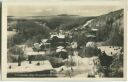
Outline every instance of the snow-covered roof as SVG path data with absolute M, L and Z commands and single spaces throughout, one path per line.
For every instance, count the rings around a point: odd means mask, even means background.
M 54 38 L 52 37 L 56 36 L 58 35 L 54 35 L 52 34 L 50 38 Z
M 56 52 L 63 52 L 61 51 L 66 52 L 67 52 L 66 48 L 65 50 L 63 46 L 58 46 L 56 50 Z
M 38 52 L 32 51 L 30 52 L 26 52 L 26 55 L 45 55 L 45 52 L 43 51 Z
M 49 39 L 42 39 L 41 42 L 46 43 L 48 40 Z
M 59 35 L 58 38 L 65 38 L 65 35 Z
M 59 49 L 63 49 L 65 47 L 61 46 L 56 47 Z
M 65 38 L 65 35 L 60 34 L 58 35 L 51 35 L 50 39 L 51 38 L 53 38 L 55 36 L 59 38 Z
M 86 47 L 96 47 L 96 46 L 95 42 L 88 42 L 86 45 Z
M 67 52 L 66 49 L 56 49 L 56 52 L 63 52 L 61 51 L 66 52 Z
M 90 29 L 93 31 L 98 31 L 98 29 Z
M 93 38 L 97 36 L 93 35 L 86 35 L 86 37 L 88 37 L 89 39 L 89 37 Z
M 62 51 L 66 52 L 66 48 L 65 50 L 63 46 L 58 46 L 56 50 L 56 52 L 61 52 Z

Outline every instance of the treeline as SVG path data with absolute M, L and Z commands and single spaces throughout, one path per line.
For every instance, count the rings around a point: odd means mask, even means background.
M 112 45 L 119 46 L 123 46 L 123 39 L 124 31 L 123 33 L 124 28 L 123 21 L 124 17 L 122 16 L 124 16 L 124 12 L 122 8 L 121 10 L 115 11 L 105 15 L 99 16 L 88 25 L 89 28 L 96 28 L 100 30 L 96 33 L 97 39 L 97 41 L 101 41 L 105 42 L 106 45 Z
M 99 29 L 97 33 L 96 34 L 96 40 L 99 42 L 104 42 L 105 45 L 112 45 L 119 46 L 123 46 L 123 13 L 123 9 L 117 11 L 111 12 L 107 14 L 96 17 L 87 17 L 67 15 L 62 15 L 46 17 L 29 18 L 23 19 L 15 19 L 14 21 L 12 17 L 12 20 L 9 16 L 8 21 L 9 22 L 16 21 L 16 25 L 9 25 L 11 26 L 7 29 L 10 30 L 14 28 L 16 29 L 18 33 L 14 36 L 13 42 L 16 44 L 25 43 L 23 42 L 27 42 L 29 43 L 38 41 L 42 38 L 48 38 L 51 31 L 55 31 L 57 29 L 61 29 L 67 31 L 67 30 L 71 32 L 76 28 L 80 28 L 89 20 L 94 19 L 91 23 L 86 26 L 87 29 L 83 30 L 79 30 L 73 33 L 75 34 L 74 36 L 77 42 L 78 40 L 79 42 L 85 40 L 85 35 L 92 33 L 89 31 L 93 28 Z M 83 44 L 82 42 L 80 43 Z
M 49 38 L 50 32 L 52 31 L 56 31 L 56 29 L 68 30 L 72 30 L 72 29 L 77 27 L 83 24 L 87 21 L 95 17 L 89 17 L 73 16 L 67 15 L 65 16 L 58 16 L 44 17 L 44 20 L 43 17 L 40 19 L 34 19 L 36 18 L 31 19 L 27 18 L 29 19 L 25 18 L 27 19 L 14 19 L 9 17 L 8 20 L 9 24 L 10 24 L 8 28 L 8 31 L 12 31 L 14 28 L 17 32 L 17 33 L 14 37 L 13 35 L 13 39 L 11 40 L 14 40 L 10 42 L 12 42 L 11 44 L 15 44 L 30 43 L 28 44 L 32 43 L 37 42 L 44 38 Z M 14 25 L 13 23 L 14 21 Z M 11 41 L 7 41 L 9 42 Z M 11 43 L 7 43 L 9 44 Z

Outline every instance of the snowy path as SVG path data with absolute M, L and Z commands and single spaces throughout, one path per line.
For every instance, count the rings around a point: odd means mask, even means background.
M 78 77 L 86 77 L 89 75 L 87 74 L 94 71 L 94 66 L 93 59 L 98 58 L 96 57 L 93 57 L 89 58 L 78 58 L 76 62 L 78 64 L 76 66 L 72 66 L 73 71 L 71 71 L 71 67 L 68 67 L 64 66 L 54 69 L 59 73 L 57 74 L 61 73 L 59 74 L 64 73 L 62 76 L 63 77 L 68 77 L 70 76 L 65 76 L 64 74 L 69 71 L 71 74 L 72 75 L 74 76 L 72 76 L 73 78 Z M 62 77 L 60 75 L 57 76 Z M 63 72 L 62 70 L 63 68 Z

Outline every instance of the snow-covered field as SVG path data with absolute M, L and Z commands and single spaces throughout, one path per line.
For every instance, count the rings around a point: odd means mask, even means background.
M 25 61 L 21 63 L 21 66 L 18 66 L 18 63 L 8 63 L 8 71 L 7 69 L 8 73 L 11 73 L 15 72 L 19 73 L 22 72 L 20 73 L 25 72 L 29 72 L 40 71 L 53 69 L 49 61 L 39 61 L 40 62 L 40 66 L 36 65 L 38 62 L 38 61 L 32 61 L 32 65 L 31 63 L 30 65 L 28 61 Z M 11 65 L 11 69 L 9 68 Z
M 18 63 L 8 63 L 8 73 L 20 73 L 27 72 L 25 73 L 29 72 L 33 72 L 40 71 L 49 70 L 53 69 L 56 70 L 57 74 L 58 74 L 58 78 L 60 77 L 69 77 L 65 75 L 67 73 L 65 72 L 70 72 L 71 75 L 72 73 L 74 78 L 77 77 L 88 77 L 89 72 L 90 73 L 93 73 L 97 71 L 96 65 L 94 64 L 94 60 L 98 59 L 98 57 L 94 56 L 95 57 L 86 58 L 88 57 L 83 58 L 77 55 L 76 55 L 71 57 L 72 61 L 76 63 L 76 65 L 71 67 L 66 67 L 68 66 L 64 65 L 58 68 L 53 68 L 51 64 L 48 60 L 43 61 L 39 61 L 40 63 L 39 67 L 38 64 L 37 66 L 38 61 L 32 61 L 32 64 L 28 64 L 30 63 L 27 61 L 22 62 L 20 67 L 19 65 L 18 67 Z M 110 55 L 111 57 L 111 51 L 114 54 L 120 52 L 121 48 L 122 47 L 115 47 L 105 46 L 101 46 L 97 48 L 101 49 L 101 51 L 105 51 L 107 55 Z M 70 56 L 67 60 L 66 58 L 65 61 L 68 60 L 66 61 L 70 61 Z M 11 65 L 11 69 L 9 68 Z M 62 76 L 61 75 L 62 73 Z
M 114 54 L 118 53 L 118 51 L 119 53 L 122 47 L 114 46 L 115 47 L 110 46 L 112 47 L 108 46 L 101 46 L 97 48 L 101 49 L 101 51 L 105 51 L 106 54 L 110 56 L 112 56 Z M 112 51 L 112 54 L 111 53 Z
M 71 67 L 63 66 L 60 67 L 55 69 L 58 73 L 59 74 L 63 73 L 61 74 L 63 74 L 62 77 L 67 77 L 69 76 L 65 76 L 63 75 L 67 73 L 65 72 L 71 72 L 69 73 L 73 76 L 71 77 L 87 77 L 90 72 L 92 73 L 93 71 L 93 74 L 96 69 L 93 61 L 93 60 L 97 58 L 98 57 L 92 57 L 90 58 L 80 58 L 76 60 L 73 60 L 73 62 L 77 63 L 76 66 L 72 66 L 72 69 Z M 57 75 L 60 77 L 62 76 Z
M 17 33 L 13 31 L 7 31 L 7 34 L 8 38 L 9 38 L 15 35 Z
M 47 70 L 53 69 L 57 71 L 58 75 L 58 77 L 60 77 L 62 76 L 58 74 L 63 73 L 70 71 L 72 75 L 73 73 L 74 75 L 73 77 L 79 76 L 82 77 L 82 76 L 87 77 L 88 73 L 88 72 L 93 71 L 94 66 L 93 59 L 97 57 L 87 58 L 80 58 L 80 57 L 76 60 L 74 55 L 73 59 L 75 60 L 72 60 L 78 64 L 76 66 L 72 66 L 73 71 L 72 72 L 71 67 L 63 66 L 62 66 L 58 68 L 53 68 L 48 60 L 46 61 L 38 61 L 40 62 L 40 66 L 35 65 L 39 62 L 37 61 L 32 61 L 32 64 L 28 64 L 30 63 L 27 61 L 22 62 L 20 67 L 19 65 L 18 67 L 18 63 L 9 63 L 8 66 L 8 73 L 14 73 L 18 72 L 16 73 L 20 73 L 27 72 L 25 73 L 29 72 L 33 72 Z M 11 69 L 9 68 L 11 65 Z

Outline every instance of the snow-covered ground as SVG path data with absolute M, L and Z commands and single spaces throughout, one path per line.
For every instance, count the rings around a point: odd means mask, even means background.
M 13 36 L 17 33 L 15 31 L 7 31 L 7 34 L 8 38 L 14 37 Z
M 40 66 L 35 65 L 39 62 L 37 61 L 32 61 L 32 64 L 28 64 L 30 63 L 27 61 L 22 62 L 20 67 L 19 65 L 18 67 L 18 63 L 8 63 L 8 73 L 17 73 L 15 72 L 20 73 L 27 72 L 25 73 L 29 72 L 33 72 L 47 70 L 53 69 L 57 71 L 58 75 L 58 77 L 61 77 L 61 75 L 59 75 L 59 73 L 64 73 L 62 72 L 66 73 L 68 71 L 72 72 L 71 67 L 69 67 L 65 66 L 65 65 L 58 68 L 53 68 L 48 60 L 44 61 L 38 61 L 40 62 Z M 93 59 L 97 58 L 98 57 L 87 58 L 83 58 L 76 56 L 71 57 L 73 58 L 73 62 L 77 63 L 76 66 L 72 66 L 73 71 L 71 74 L 73 74 L 73 77 L 78 77 L 76 76 L 83 77 L 87 77 L 87 76 L 90 71 L 95 71 L 93 70 L 94 66 Z M 62 76 L 68 77 L 69 76 L 65 76 L 65 74 L 63 75 Z M 11 65 L 11 69 L 9 68 Z M 78 59 L 75 58 L 77 57 Z M 63 68 L 63 72 L 62 70 Z
M 111 56 L 116 53 L 120 52 L 121 48 L 121 47 L 114 46 L 114 48 L 111 46 L 112 47 L 108 46 L 101 46 L 97 48 L 101 49 L 101 51 L 105 51 L 106 54 L 110 56 Z M 112 51 L 112 55 L 111 53 Z
M 94 73 L 95 69 L 96 70 L 93 60 L 94 62 L 94 58 L 95 59 L 98 57 L 84 58 L 80 58 L 80 57 L 76 60 L 74 56 L 73 58 L 73 62 L 77 63 L 76 66 L 72 66 L 72 70 L 71 67 L 64 66 L 58 67 L 60 68 L 55 68 L 55 69 L 58 73 L 59 74 L 63 73 L 62 77 L 69 77 L 67 76 L 63 75 L 67 73 L 65 72 L 69 72 L 72 74 L 70 75 L 74 75 L 71 77 L 87 77 L 89 73 Z M 62 76 L 57 75 L 60 77 Z
M 40 61 L 39 60 L 40 64 L 39 66 L 35 65 L 39 62 L 37 61 L 32 61 L 32 64 L 28 64 L 30 63 L 27 61 L 22 62 L 20 67 L 19 65 L 18 67 L 18 63 L 8 63 L 8 71 L 7 69 L 8 73 L 18 72 L 16 73 L 25 72 L 29 72 L 40 71 L 53 69 L 49 61 L 47 60 L 45 61 Z M 9 66 L 11 66 L 11 69 L 9 69 Z
M 83 58 L 79 56 L 78 57 L 78 52 L 77 54 L 71 57 L 72 58 L 68 57 L 70 58 L 63 60 L 66 61 L 71 61 L 71 60 L 77 64 L 74 67 L 73 65 L 71 70 L 71 67 L 66 67 L 68 66 L 64 65 L 58 68 L 53 68 L 49 61 L 48 60 L 42 61 L 38 61 L 40 62 L 40 66 L 35 65 L 39 62 L 37 61 L 32 61 L 32 64 L 28 64 L 30 63 L 27 61 L 22 62 L 20 67 L 19 65 L 18 67 L 18 63 L 8 63 L 8 73 L 12 73 L 16 72 L 20 73 L 24 72 L 28 73 L 26 72 L 33 72 L 47 70 L 53 69 L 57 71 L 58 75 L 58 78 L 61 77 L 61 73 L 62 73 L 62 77 L 69 77 L 65 75 L 67 71 L 68 73 L 69 71 L 72 75 L 73 73 L 73 78 L 78 77 L 87 77 L 90 72 L 92 74 L 97 71 L 96 65 L 94 64 L 94 60 L 96 60 L 99 58 L 95 56 L 94 57 L 86 58 L 88 57 Z M 119 52 L 121 49 L 121 47 L 113 47 L 115 48 L 108 46 L 99 46 L 101 47 L 97 47 L 101 49 L 101 51 L 105 51 L 107 55 L 111 55 L 111 51 L 114 54 Z M 11 65 L 11 69 L 9 68 Z M 73 72 L 72 70 L 73 68 Z

